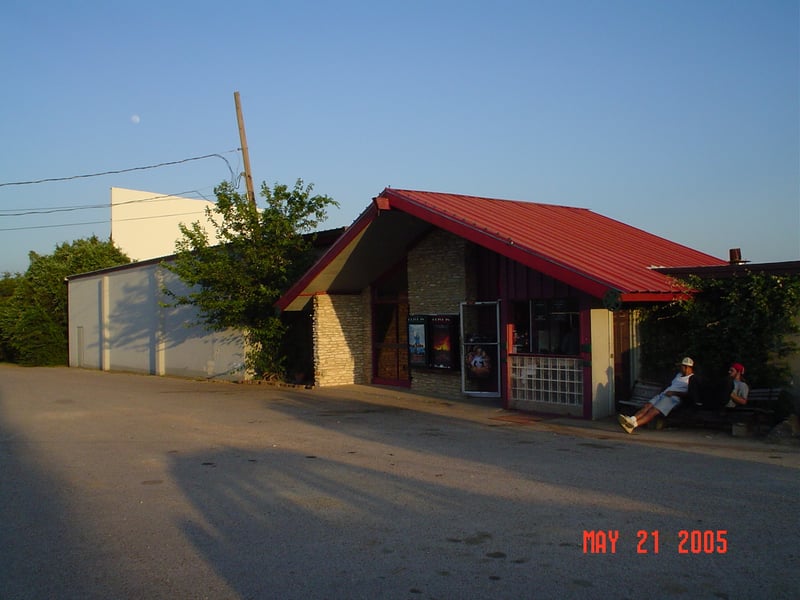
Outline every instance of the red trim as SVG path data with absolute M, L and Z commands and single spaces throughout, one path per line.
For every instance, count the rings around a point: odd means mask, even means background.
M 276 302 L 275 306 L 281 310 L 285 310 L 287 306 L 299 297 L 313 297 L 314 293 L 303 293 L 303 291 L 317 276 L 323 270 L 337 257 L 339 253 L 351 243 L 379 214 L 377 203 L 372 203 L 338 239 L 312 267 Z
M 391 206 L 388 198 L 382 195 L 373 199 L 374 203 L 379 210 L 390 210 Z
M 620 298 L 622 302 L 667 302 L 679 300 L 688 300 L 692 295 L 688 290 L 676 290 L 673 292 L 634 292 L 621 294 Z
M 512 379 L 510 354 L 512 355 L 514 334 L 514 325 L 508 321 L 508 311 L 506 308 L 506 314 L 501 318 L 501 322 L 505 323 L 504 334 L 504 360 L 501 360 L 501 365 L 504 370 L 502 378 L 502 391 L 501 395 L 502 405 L 504 409 L 510 409 L 510 401 L 512 390 Z M 502 304 L 509 305 L 508 301 Z
M 581 351 L 580 356 L 583 361 L 582 378 L 583 376 L 583 409 L 582 416 L 584 419 L 591 420 L 593 416 L 593 405 L 594 383 L 592 375 L 592 359 L 591 348 L 593 341 L 591 335 L 591 308 L 588 299 L 582 299 L 580 308 L 579 325 L 581 336 Z

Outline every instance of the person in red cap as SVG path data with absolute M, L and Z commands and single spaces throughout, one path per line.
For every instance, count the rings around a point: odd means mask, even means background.
M 734 408 L 745 405 L 747 401 L 749 390 L 749 386 L 743 381 L 744 367 L 741 363 L 733 363 L 729 370 L 729 376 L 732 381 L 732 388 L 726 408 Z

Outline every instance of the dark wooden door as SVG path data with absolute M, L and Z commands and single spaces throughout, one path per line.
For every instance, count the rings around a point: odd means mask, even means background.
M 409 385 L 408 328 L 407 324 L 408 310 L 408 303 L 399 299 L 392 301 L 382 299 L 374 304 L 373 333 L 374 383 L 393 385 Z

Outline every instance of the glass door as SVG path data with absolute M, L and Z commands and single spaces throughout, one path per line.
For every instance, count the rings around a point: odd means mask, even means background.
M 462 391 L 467 395 L 500 397 L 499 302 L 490 302 L 462 303 L 461 310 L 462 378 Z

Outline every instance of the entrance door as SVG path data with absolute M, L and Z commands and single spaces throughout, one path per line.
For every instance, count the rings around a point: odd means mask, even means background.
M 405 263 L 382 276 L 373 286 L 373 317 L 372 321 L 373 357 L 373 383 L 409 387 L 410 381 L 408 342 L 408 287 Z
M 500 397 L 499 302 L 461 303 L 461 337 L 463 362 L 462 367 L 462 391 L 468 395 Z
M 407 316 L 408 318 L 408 304 L 399 302 L 389 303 L 382 302 L 374 305 L 374 383 L 389 385 L 410 385 L 409 372 Z

